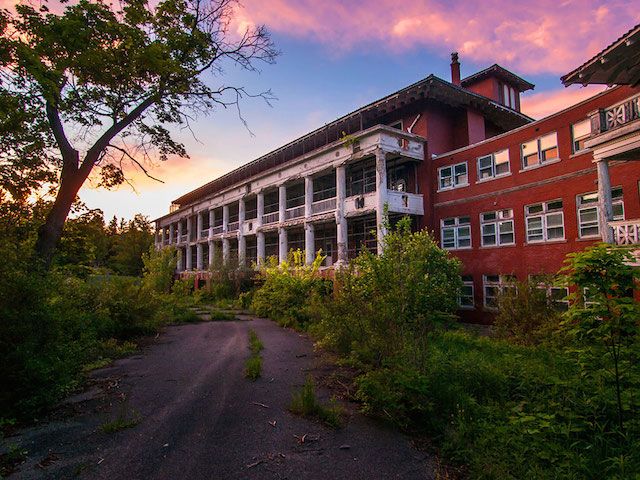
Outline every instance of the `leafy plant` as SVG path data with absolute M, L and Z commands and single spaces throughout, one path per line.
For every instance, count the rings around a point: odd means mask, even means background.
M 270 318 L 276 321 L 281 325 L 287 327 L 305 328 L 312 318 L 312 314 L 309 304 L 309 299 L 313 297 L 324 297 L 329 293 L 330 282 L 318 276 L 318 270 L 325 257 L 319 251 L 312 265 L 305 265 L 303 251 L 290 251 L 287 260 L 278 264 L 276 259 L 271 258 L 261 270 L 257 282 L 262 285 L 253 293 L 251 308 L 258 315 Z
M 576 286 L 576 291 L 571 295 L 572 303 L 567 313 L 565 325 L 579 346 L 575 351 L 586 374 L 598 375 L 610 371 L 615 392 L 618 428 L 622 433 L 625 429 L 625 418 L 635 412 L 637 399 L 624 395 L 624 388 L 640 388 L 640 375 L 637 368 L 639 358 L 640 320 L 640 305 L 633 298 L 635 283 L 640 277 L 640 271 L 630 266 L 634 259 L 633 255 L 627 250 L 605 244 L 600 244 L 579 252 L 569 254 L 563 270 L 569 283 Z

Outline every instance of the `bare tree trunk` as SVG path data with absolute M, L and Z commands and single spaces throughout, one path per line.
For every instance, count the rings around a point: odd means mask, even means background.
M 56 248 L 62 234 L 63 227 L 72 205 L 79 191 L 87 176 L 82 170 L 76 170 L 75 172 L 67 174 L 61 183 L 52 208 L 47 215 L 45 222 L 39 229 L 35 247 L 36 259 L 40 267 L 47 269 L 50 267 Z

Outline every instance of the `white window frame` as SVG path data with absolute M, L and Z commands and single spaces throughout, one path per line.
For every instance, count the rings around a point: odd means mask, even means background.
M 560 159 L 558 141 L 557 136 L 557 132 L 553 131 L 531 140 L 522 143 L 520 147 L 521 165 L 523 170 L 526 170 L 539 167 L 545 164 L 552 163 Z M 537 145 L 537 163 L 530 165 L 525 165 L 525 157 L 524 152 L 525 144 L 534 143 Z M 544 149 L 542 145 L 543 141 L 547 138 L 547 137 L 555 136 L 555 147 Z M 551 158 L 545 158 L 544 153 L 554 148 L 557 150 L 557 155 Z M 533 155 L 533 151 L 530 155 Z
M 459 309 L 466 310 L 471 310 L 475 309 L 475 292 L 473 278 L 471 275 L 462 275 L 462 288 L 458 297 L 458 305 Z M 463 298 L 470 300 L 470 302 L 464 303 Z M 467 289 L 467 293 L 465 293 L 465 288 Z
M 515 285 L 516 278 L 511 275 L 485 275 L 483 277 L 483 305 L 484 309 L 494 311 L 498 309 L 497 305 L 488 303 L 488 298 L 497 299 L 498 295 L 504 292 L 505 289 L 510 288 L 516 288 Z M 490 288 L 495 289 L 495 294 L 491 296 L 487 295 L 487 289 Z
M 511 245 L 515 245 L 515 226 L 514 222 L 513 209 L 503 209 L 495 211 L 485 212 L 480 214 L 480 222 L 481 244 L 484 247 L 495 247 Z M 484 237 L 492 234 L 496 242 L 492 243 L 487 243 Z M 502 241 L 501 236 L 509 234 L 510 232 L 512 236 L 512 241 Z M 493 228 L 493 234 L 489 233 L 485 233 L 485 227 Z M 509 223 L 511 227 L 511 231 L 502 231 Z
M 471 221 L 469 216 L 462 216 L 460 217 L 450 217 L 441 219 L 441 248 L 448 250 L 457 250 L 472 249 Z M 445 245 L 445 231 L 449 231 L 453 232 L 453 245 Z M 461 231 L 466 229 L 468 229 L 468 235 L 461 235 Z M 462 240 L 466 243 L 468 239 L 468 245 L 460 246 Z
M 481 182 L 510 175 L 511 175 L 509 153 L 509 148 L 481 156 L 477 158 L 477 173 L 478 181 Z M 506 162 L 496 163 L 496 157 L 506 152 Z M 507 172 L 497 173 L 497 165 L 502 165 L 506 164 L 507 168 Z M 482 161 L 486 159 L 490 159 L 490 165 L 486 166 L 481 166 Z M 483 177 L 482 172 L 490 169 L 490 175 Z
M 455 164 L 446 166 L 438 168 L 438 191 L 448 190 L 456 188 L 464 187 L 469 185 L 469 175 L 467 161 Z M 464 174 L 461 174 L 456 173 L 456 168 L 464 165 Z M 448 178 L 450 183 L 449 185 L 443 186 L 443 179 L 445 179 Z M 466 181 L 462 182 L 458 181 L 458 177 L 463 175 L 464 175 Z M 451 170 L 449 174 L 443 176 L 443 172 L 447 170 Z
M 590 137 L 591 133 L 591 124 L 590 119 L 587 118 L 572 124 L 571 127 L 572 151 L 572 153 L 581 153 L 589 149 L 585 147 L 577 149 L 575 143 Z M 589 133 L 576 137 L 575 132 L 575 127 L 579 126 L 583 126 L 586 125 L 589 127 Z
M 577 195 L 576 200 L 578 231 L 579 238 L 589 239 L 590 238 L 598 238 L 602 235 L 599 229 L 599 205 L 597 192 L 591 192 Z M 620 214 L 614 214 L 612 220 L 624 220 L 625 216 L 624 197 L 622 187 L 612 187 L 612 206 L 621 210 Z M 595 214 L 595 221 L 587 222 L 583 222 L 582 215 L 590 211 Z M 596 228 L 596 233 L 588 234 L 583 234 L 583 229 L 592 229 Z M 585 201 L 585 197 L 591 197 L 591 201 Z
M 527 243 L 540 243 L 561 241 L 565 240 L 566 234 L 566 230 L 564 224 L 564 207 L 562 198 L 548 201 L 531 204 L 525 206 L 525 225 L 526 239 Z M 539 218 L 540 220 L 540 227 L 534 228 L 541 231 L 542 238 L 538 239 L 533 239 L 532 228 L 530 228 L 530 221 Z M 562 237 L 549 238 L 549 230 L 562 227 Z M 561 221 L 561 225 L 549 225 L 549 217 L 560 217 Z M 560 202 L 562 206 L 558 209 L 549 209 L 549 205 L 557 202 Z M 531 213 L 530 208 L 540 206 L 542 210 Z

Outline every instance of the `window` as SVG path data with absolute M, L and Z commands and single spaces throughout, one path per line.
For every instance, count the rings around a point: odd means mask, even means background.
M 471 236 L 470 217 L 451 217 L 453 218 L 441 219 L 441 240 L 442 248 L 447 249 L 458 249 L 471 248 Z
M 462 285 L 458 299 L 458 304 L 461 309 L 473 309 L 475 304 L 474 299 L 474 290 L 473 277 L 469 275 L 463 275 L 462 278 Z
M 400 129 L 398 130 L 403 130 L 403 123 L 401 120 L 389 125 L 391 128 Z
M 509 154 L 508 148 L 507 149 L 481 157 L 477 158 L 478 166 L 478 179 L 483 180 L 489 178 L 493 178 L 508 174 L 510 173 Z
M 572 152 L 575 153 L 581 151 L 585 149 L 585 142 L 589 137 L 591 133 L 591 124 L 589 119 L 586 119 L 571 125 L 572 145 Z
M 514 230 L 513 209 L 505 209 L 497 211 L 482 213 L 480 216 L 481 230 L 481 240 L 482 246 L 493 246 L 515 244 Z
M 597 192 L 593 192 L 577 196 L 577 211 L 579 230 L 579 237 L 582 238 L 596 237 L 600 235 L 599 228 L 599 215 L 598 196 Z M 622 187 L 612 188 L 613 220 L 624 220 L 624 205 L 622 191 Z
M 559 158 L 556 131 L 534 140 L 521 144 L 522 165 L 524 169 L 540 165 Z
M 497 301 L 499 294 L 507 290 L 516 288 L 515 283 L 515 277 L 511 275 L 483 275 L 483 297 L 484 307 L 487 309 L 497 309 Z
M 466 162 L 439 168 L 439 190 L 454 188 L 468 185 L 467 163 Z
M 347 197 L 369 193 L 376 191 L 376 176 L 375 163 L 370 161 L 366 161 L 347 166 Z
M 562 200 L 554 200 L 552 201 L 525 206 L 526 232 L 527 242 L 533 243 L 564 239 L 564 229 L 563 206 Z
M 504 84 L 502 86 L 502 90 L 503 104 L 508 107 L 513 109 L 517 109 L 516 98 L 516 92 L 514 88 L 508 85 Z

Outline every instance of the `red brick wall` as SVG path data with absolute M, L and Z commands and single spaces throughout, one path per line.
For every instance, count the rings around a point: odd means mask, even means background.
M 597 190 L 597 176 L 591 153 L 572 154 L 570 125 L 587 117 L 588 112 L 616 103 L 639 91 L 620 86 L 558 115 L 552 116 L 494 139 L 442 156 L 432 161 L 430 183 L 433 205 L 433 215 L 425 220 L 425 225 L 434 230 L 436 237 L 440 239 L 440 219 L 450 217 L 471 216 L 472 249 L 451 251 L 464 263 L 464 274 L 473 275 L 477 310 L 462 313 L 464 319 L 475 321 L 490 321 L 491 316 L 482 311 L 482 274 L 512 274 L 524 281 L 529 274 L 555 273 L 559 270 L 567 253 L 582 249 L 595 242 L 578 239 L 576 199 L 577 195 Z M 526 244 L 524 210 L 526 205 L 560 198 L 563 200 L 565 239 L 561 241 L 533 244 Z M 500 247 L 481 247 L 479 214 L 510 207 L 514 211 L 515 245 Z M 625 218 L 640 218 L 640 199 L 638 182 L 640 178 L 640 160 L 611 165 L 610 169 L 612 186 L 623 186 Z M 531 170 L 521 171 L 520 144 L 553 131 L 557 132 L 560 160 Z M 509 147 L 511 175 L 477 183 L 477 157 L 499 151 Z M 437 167 L 468 161 L 469 186 L 438 192 Z M 425 204 L 425 213 L 430 206 Z

